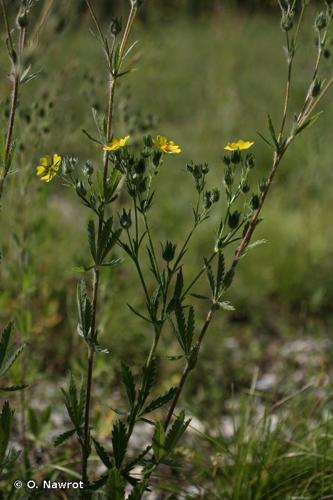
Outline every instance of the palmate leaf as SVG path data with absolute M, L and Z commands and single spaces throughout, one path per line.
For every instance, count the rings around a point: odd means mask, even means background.
M 163 406 L 169 402 L 174 396 L 177 390 L 177 387 L 172 387 L 164 394 L 158 397 L 149 403 L 140 414 L 140 416 L 153 411 Z
M 112 442 L 114 459 L 116 468 L 120 470 L 126 452 L 128 441 L 127 434 L 127 430 L 125 425 L 121 420 L 117 420 L 113 427 L 112 436 Z
M 81 383 L 80 389 L 78 390 L 73 376 L 71 373 L 68 391 L 61 388 L 64 397 L 65 405 L 67 409 L 68 414 L 75 428 L 79 430 L 83 424 L 84 420 L 85 397 L 85 393 L 83 381 Z

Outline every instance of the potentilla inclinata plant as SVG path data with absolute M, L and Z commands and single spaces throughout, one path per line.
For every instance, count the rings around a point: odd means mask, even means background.
M 94 490 L 101 490 L 111 499 L 141 499 L 149 490 L 157 470 L 162 463 L 172 467 L 172 457 L 190 422 L 181 408 L 182 392 L 198 362 L 202 346 L 216 314 L 234 309 L 227 297 L 239 264 L 246 266 L 246 253 L 262 242 L 253 238 L 262 215 L 262 210 L 283 159 L 297 137 L 319 118 L 319 105 L 333 84 L 333 77 L 322 73 L 321 60 L 328 55 L 329 29 L 333 14 L 333 1 L 325 1 L 314 23 L 317 51 L 308 84 L 304 89 L 304 101 L 298 110 L 290 110 L 295 56 L 300 48 L 299 37 L 308 1 L 280 0 L 281 27 L 285 40 L 286 70 L 287 76 L 280 122 L 275 124 L 268 113 L 268 133 L 260 136 L 271 150 L 271 164 L 267 166 L 265 178 L 256 184 L 253 174 L 260 159 L 255 156 L 256 145 L 253 137 L 240 139 L 227 138 L 220 146 L 224 156 L 220 183 L 211 186 L 210 177 L 211 169 L 208 164 L 192 162 L 185 166 L 194 186 L 193 211 L 189 230 L 182 241 L 158 241 L 151 223 L 151 215 L 156 205 L 168 203 L 159 193 L 160 172 L 168 166 L 174 156 L 182 154 L 182 145 L 177 144 L 176 131 L 172 139 L 161 134 L 143 136 L 139 143 L 131 140 L 130 133 L 121 138 L 114 126 L 114 108 L 118 85 L 134 67 L 136 43 L 131 42 L 131 33 L 141 2 L 132 0 L 126 22 L 118 18 L 112 19 L 110 29 L 105 31 L 95 12 L 92 0 L 86 0 L 96 38 L 105 57 L 105 70 L 108 77 L 108 106 L 104 113 L 93 109 L 94 132 L 85 131 L 85 138 L 102 153 L 100 163 L 82 162 L 70 155 L 62 157 L 54 151 L 42 157 L 37 168 L 37 174 L 41 181 L 50 182 L 58 178 L 73 191 L 91 216 L 87 226 L 87 260 L 81 271 L 85 274 L 77 288 L 78 322 L 77 330 L 87 348 L 87 365 L 80 386 L 71 375 L 68 389 L 62 391 L 72 426 L 55 440 L 58 447 L 76 435 L 81 453 L 81 473 L 85 497 L 90 498 Z M 119 266 L 134 265 L 146 309 L 138 310 L 130 306 L 130 311 L 151 328 L 152 336 L 151 346 L 139 372 L 136 367 L 121 363 L 122 381 L 129 406 L 116 409 L 119 414 L 110 437 L 111 453 L 94 436 L 94 363 L 97 355 L 110 355 L 110 363 L 120 364 L 120 360 L 114 359 L 104 347 L 99 325 L 101 281 L 106 268 L 111 268 L 116 281 Z M 179 344 L 177 359 L 184 361 L 178 384 L 163 391 L 159 390 L 156 374 L 159 368 L 158 348 L 166 328 L 172 332 Z M 194 237 L 212 215 L 217 222 L 210 255 L 203 256 L 203 264 L 192 277 L 186 278 L 187 255 Z M 151 442 L 134 456 L 131 447 L 131 438 L 138 422 L 147 422 L 153 429 Z M 94 452 L 108 471 L 99 478 L 94 477 L 89 460 Z M 202 323 L 198 318 L 198 303 L 206 308 L 206 316 Z M 209 293 L 202 292 L 200 288 L 206 276 L 209 286 Z

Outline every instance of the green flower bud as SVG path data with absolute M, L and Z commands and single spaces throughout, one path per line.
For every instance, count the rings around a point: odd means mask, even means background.
M 245 163 L 247 167 L 251 169 L 255 167 L 256 163 L 256 162 L 255 158 L 253 154 L 248 154 L 246 157 Z
M 212 205 L 212 198 L 211 193 L 210 191 L 206 191 L 204 194 L 203 199 L 203 205 L 206 210 L 208 210 Z
M 168 241 L 167 241 L 163 247 L 162 245 L 162 255 L 163 259 L 167 262 L 171 262 L 174 258 L 175 256 L 176 247 L 177 245 L 176 244 L 172 244 L 172 242 Z
M 257 194 L 253 194 L 251 200 L 251 208 L 254 210 L 258 209 L 260 204 L 260 200 L 258 195 Z
M 213 203 L 217 203 L 219 201 L 220 197 L 220 193 L 218 189 L 216 188 L 214 188 L 212 192 L 212 201 Z
M 64 175 L 67 175 L 73 172 L 78 161 L 78 159 L 74 157 L 66 157 L 62 159 L 62 171 Z
M 110 28 L 111 33 L 115 36 L 117 36 L 121 33 L 122 29 L 122 19 L 117 17 L 116 17 L 114 18 L 113 18 L 111 23 Z
M 229 166 L 231 161 L 230 160 L 229 156 L 224 156 L 223 161 L 225 164 L 225 165 Z
M 85 197 L 87 193 L 87 191 L 84 186 L 83 182 L 81 180 L 77 182 L 76 187 L 76 191 L 79 196 L 81 196 Z
M 312 83 L 311 90 L 311 95 L 314 99 L 316 97 L 320 94 L 322 87 L 322 82 L 320 79 L 316 78 L 314 82 Z
M 250 186 L 246 181 L 241 184 L 241 189 L 244 194 L 248 193 L 250 189 Z
M 225 173 L 224 180 L 225 184 L 227 187 L 231 187 L 233 184 L 234 180 L 232 170 L 232 169 L 230 166 L 226 168 Z
M 125 209 L 123 209 L 123 213 L 119 216 L 120 224 L 123 229 L 128 229 L 131 227 L 132 223 L 131 215 L 131 211 L 130 209 L 127 213 Z
M 154 145 L 153 139 L 152 139 L 151 135 L 148 135 L 144 137 L 144 145 L 149 148 L 152 148 Z
M 291 30 L 293 27 L 293 17 L 290 13 L 286 12 L 288 13 L 283 14 L 281 21 L 281 26 L 282 30 L 287 32 Z
M 228 221 L 229 226 L 231 229 L 235 229 L 238 226 L 240 218 L 240 214 L 237 210 L 231 214 L 229 214 Z
M 201 170 L 204 175 L 208 174 L 209 172 L 209 167 L 207 163 L 206 162 L 203 166 L 202 164 Z
M 164 154 L 160 151 L 156 151 L 154 154 L 153 159 L 153 163 L 156 168 L 159 166 L 163 155 Z
M 319 32 L 327 27 L 327 18 L 325 13 L 324 12 L 320 12 L 317 17 L 315 21 L 315 27 Z
M 89 160 L 87 160 L 84 165 L 82 171 L 83 169 L 83 174 L 89 177 L 93 174 L 94 170 L 92 162 Z
M 236 165 L 240 163 L 241 159 L 241 154 L 239 150 L 236 150 L 232 152 L 231 157 L 231 162 Z

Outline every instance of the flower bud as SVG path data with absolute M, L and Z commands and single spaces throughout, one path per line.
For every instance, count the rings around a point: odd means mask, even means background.
M 209 172 L 209 167 L 207 163 L 206 162 L 203 166 L 202 164 L 201 170 L 204 175 L 208 174 Z
M 74 157 L 64 157 L 62 161 L 62 173 L 65 175 L 67 175 L 73 172 L 78 160 Z
M 204 194 L 203 199 L 203 205 L 206 210 L 208 210 L 212 205 L 212 198 L 211 193 L 210 191 L 206 191 Z
M 27 28 L 29 23 L 28 15 L 27 10 L 23 8 L 22 10 L 21 8 L 16 19 L 16 23 L 19 29 L 20 28 Z
M 244 194 L 248 193 L 250 189 L 250 185 L 246 182 L 248 181 L 243 181 L 241 185 L 241 189 Z
M 227 187 L 231 187 L 233 184 L 234 180 L 232 170 L 232 169 L 230 166 L 226 168 L 225 173 L 224 180 L 225 184 Z
M 87 192 L 82 181 L 81 180 L 77 182 L 76 187 L 76 191 L 79 196 L 86 196 Z
M 320 79 L 316 78 L 312 84 L 311 87 L 311 96 L 314 98 L 318 96 L 320 94 L 322 86 L 322 82 Z
M 220 193 L 218 189 L 216 188 L 214 188 L 212 192 L 212 201 L 213 203 L 217 203 L 219 201 L 220 197 Z
M 258 195 L 257 194 L 253 194 L 251 200 L 251 207 L 254 211 L 255 210 L 259 208 L 260 200 Z
M 161 159 L 163 155 L 164 154 L 160 151 L 156 151 L 154 154 L 153 159 L 153 163 L 155 167 L 158 167 L 160 163 Z
M 120 224 L 123 229 L 128 229 L 131 227 L 132 223 L 131 215 L 131 211 L 130 209 L 127 213 L 125 209 L 123 209 L 123 213 L 119 216 Z
M 229 166 L 230 164 L 230 160 L 229 156 L 224 156 L 223 161 L 225 164 L 225 165 Z
M 236 150 L 232 152 L 231 157 L 231 162 L 236 165 L 240 163 L 241 158 L 241 154 L 239 150 Z
M 231 229 L 235 229 L 238 226 L 240 218 L 240 214 L 237 210 L 234 212 L 229 214 L 228 221 L 229 226 Z
M 162 245 L 162 255 L 163 259 L 167 262 L 171 262 L 174 258 L 176 249 L 176 244 L 172 244 L 172 242 L 168 241 L 167 241 L 163 247 Z
M 117 17 L 116 17 L 114 18 L 113 18 L 111 23 L 110 28 L 111 33 L 115 36 L 117 36 L 121 33 L 122 29 L 122 19 Z
M 146 164 L 144 158 L 140 158 L 140 159 L 136 164 L 134 168 L 136 174 L 140 175 L 144 174 L 144 173 L 146 169 Z
M 315 21 L 315 28 L 320 31 L 326 28 L 327 26 L 327 18 L 325 13 L 324 12 L 320 12 L 317 17 Z
M 281 20 L 281 26 L 282 30 L 287 32 L 291 30 L 293 27 L 293 16 L 289 13 L 284 13 Z
M 92 162 L 89 160 L 87 160 L 84 165 L 82 171 L 83 169 L 84 176 L 85 174 L 88 178 L 89 177 L 93 174 L 94 170 Z
M 151 135 L 148 135 L 144 137 L 144 145 L 149 148 L 153 147 L 154 145 L 153 139 L 152 139 Z
M 246 157 L 245 163 L 247 167 L 251 169 L 255 167 L 256 163 L 256 162 L 255 158 L 253 154 L 248 154 Z

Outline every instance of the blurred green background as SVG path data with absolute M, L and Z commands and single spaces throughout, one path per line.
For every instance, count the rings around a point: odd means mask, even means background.
M 283 34 L 279 27 L 279 14 L 275 2 L 146 2 L 132 39 L 138 39 L 136 71 L 123 80 L 117 92 L 115 134 L 119 135 L 139 129 L 166 134 L 182 146 L 183 154 L 168 160 L 163 168 L 153 220 L 156 237 L 179 241 L 190 225 L 194 192 L 185 169 L 187 161 L 209 162 L 212 186 L 219 186 L 223 177 L 223 148 L 228 141 L 241 138 L 255 141 L 259 180 L 269 171 L 272 153 L 256 132 L 266 132 L 268 111 L 276 123 L 281 119 L 286 71 Z M 85 256 L 85 212 L 71 193 L 57 181 L 49 185 L 41 184 L 35 176 L 35 167 L 40 156 L 55 152 L 98 161 L 99 151 L 82 133 L 83 128 L 93 131 L 90 106 L 105 110 L 107 79 L 103 59 L 95 40 L 89 31 L 91 24 L 83 3 L 59 2 L 53 4 L 34 39 L 38 44 L 30 50 L 29 59 L 40 73 L 38 78 L 24 89 L 19 108 L 17 170 L 10 180 L 1 213 L 3 263 L 1 270 L 0 320 L 3 324 L 11 315 L 17 318 L 21 333 L 27 330 L 33 369 L 29 376 L 35 385 L 45 377 L 64 376 L 69 368 L 85 363 L 85 352 L 76 333 L 75 289 L 78 276 L 73 269 Z M 203 402 L 211 404 L 211 418 L 220 413 L 232 383 L 237 391 L 248 386 L 256 365 L 264 373 L 272 363 L 280 363 L 279 352 L 284 343 L 300 338 L 330 341 L 333 291 L 332 256 L 332 162 L 331 145 L 333 104 L 330 96 L 321 104 L 325 111 L 318 123 L 297 140 L 283 162 L 264 210 L 264 220 L 257 232 L 257 238 L 266 238 L 270 243 L 253 250 L 239 268 L 237 278 L 227 297 L 236 308 L 235 312 L 218 315 L 207 339 L 199 369 L 193 376 L 186 404 L 201 417 L 204 412 Z M 141 308 L 145 305 L 137 292 L 137 277 L 127 260 L 117 271 L 104 278 L 101 314 L 103 342 L 112 352 L 110 359 L 100 358 L 98 369 L 117 387 L 118 358 L 140 363 L 151 339 L 149 329 L 130 313 L 125 303 Z M 314 9 L 310 6 L 302 33 L 294 74 L 290 118 L 302 103 L 311 77 L 316 49 L 314 41 Z M 199 233 L 186 260 L 186 275 L 191 276 L 202 265 L 202 254 L 208 255 L 214 240 L 214 222 L 213 218 Z M 306 381 L 313 371 L 319 373 L 310 363 L 295 384 L 282 368 L 275 385 L 279 394 Z M 2 121 L 4 125 L 8 109 L 8 85 L 3 78 L 0 88 Z M 99 15 L 124 13 L 124 2 L 116 2 L 112 13 L 108 2 L 98 2 Z M 179 366 L 164 362 L 161 378 L 176 380 Z M 329 342 L 322 353 L 319 369 L 331 365 L 332 348 Z M 177 347 L 167 336 L 160 355 L 177 354 Z M 7 64 L 4 45 L 0 57 L 1 69 Z M 329 57 L 323 66 L 332 67 Z M 204 279 L 198 290 L 207 287 Z

